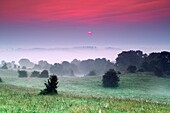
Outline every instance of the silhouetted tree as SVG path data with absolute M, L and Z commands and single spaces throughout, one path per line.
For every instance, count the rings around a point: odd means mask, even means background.
M 40 72 L 36 71 L 34 71 L 32 72 L 30 77 L 36 77 L 40 76 Z
M 118 54 L 118 57 L 116 59 L 116 64 L 115 64 L 117 69 L 121 71 L 126 71 L 126 70 L 130 64 L 131 65 L 135 66 L 138 68 L 139 68 L 143 62 L 144 58 L 148 56 L 145 54 L 143 54 L 143 52 L 139 50 L 135 51 L 131 50 L 129 51 L 123 51 L 122 53 Z
M 118 86 L 119 78 L 117 75 L 116 71 L 114 69 L 110 69 L 110 70 L 106 72 L 103 76 L 102 83 L 103 81 L 103 86 L 106 87 L 117 87 Z
M 49 74 L 47 70 L 43 70 L 38 77 L 41 78 L 48 78 L 49 76 Z
M 142 65 L 142 68 L 146 71 L 150 72 L 154 72 L 157 76 L 161 76 L 165 75 L 163 76 L 167 75 L 168 77 L 168 72 L 170 69 L 170 52 L 165 51 L 161 52 L 155 53 L 154 52 L 148 55 L 150 56 L 146 57 Z
M 127 72 L 130 73 L 135 73 L 137 69 L 136 66 L 131 65 L 127 68 Z
M 20 70 L 18 71 L 19 77 L 28 77 L 28 76 L 27 72 L 23 70 L 21 72 Z
M 44 90 L 41 90 L 40 95 L 54 94 L 58 94 L 57 87 L 58 89 L 57 83 L 58 85 L 58 77 L 55 75 L 54 75 L 50 76 L 50 78 L 48 79 L 48 83 L 44 83 L 46 87 Z

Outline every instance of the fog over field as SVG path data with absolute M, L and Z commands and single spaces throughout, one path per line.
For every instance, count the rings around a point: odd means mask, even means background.
M 20 59 L 25 58 L 29 59 L 33 62 L 36 63 L 40 60 L 45 60 L 52 64 L 55 63 L 60 63 L 63 61 L 71 61 L 74 59 L 83 60 L 99 58 L 105 58 L 113 62 L 115 62 L 117 55 L 123 51 L 134 49 L 132 50 L 141 50 L 145 53 L 151 53 L 154 49 L 154 52 L 166 51 L 170 50 L 170 48 L 166 47 L 128 47 L 128 48 L 121 46 L 123 47 L 119 47 L 95 46 L 77 46 L 73 47 L 69 46 L 71 47 L 45 47 L 47 48 L 42 47 L 30 48 L 31 47 L 23 48 L 1 48 L 0 51 L 1 52 L 0 59 L 3 60 L 8 61 L 6 62 L 15 61 L 17 64 Z

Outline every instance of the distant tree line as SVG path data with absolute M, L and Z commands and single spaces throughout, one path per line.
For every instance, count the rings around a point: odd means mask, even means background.
M 118 58 L 117 56 L 115 66 L 119 71 L 125 71 L 133 73 L 137 71 L 140 72 L 152 72 L 156 75 L 162 77 L 170 77 L 170 52 L 165 51 L 159 52 L 153 52 L 148 55 L 143 53 L 143 52 L 139 50 L 135 51 L 131 50 L 129 51 L 123 51 L 122 53 L 118 54 Z
M 55 74 L 60 76 L 69 75 L 67 76 L 82 75 L 92 76 L 95 75 L 101 75 L 103 74 L 110 69 L 115 69 L 116 71 L 123 72 L 135 73 L 136 72 L 152 72 L 156 75 L 162 77 L 170 77 L 170 52 L 166 51 L 158 52 L 153 52 L 149 54 L 143 53 L 143 52 L 139 50 L 133 51 L 135 50 L 132 50 L 128 51 L 123 51 L 119 53 L 115 63 L 109 61 L 104 58 L 90 59 L 84 60 L 82 61 L 75 59 L 71 62 L 63 61 L 62 63 L 58 63 L 50 64 L 46 61 L 40 60 L 37 65 L 35 64 L 28 59 L 24 58 L 19 60 L 19 65 L 15 64 L 15 61 L 9 62 L 2 61 L 0 65 L 1 70 L 2 69 L 15 69 L 17 70 L 24 69 L 22 70 L 31 69 L 40 70 L 38 71 L 46 70 L 50 73 Z M 34 77 L 34 76 L 39 73 L 33 73 L 32 77 Z
M 91 59 L 80 61 L 76 59 L 75 59 L 70 63 L 66 61 L 62 62 L 61 64 L 57 63 L 55 63 L 55 64 L 51 66 L 50 71 L 51 73 L 59 75 L 66 75 L 73 76 L 77 74 L 82 74 L 91 76 L 92 75 L 99 75 L 103 74 L 110 69 L 113 69 L 114 65 L 114 63 L 110 62 L 111 61 L 104 59 L 106 58 L 99 59 L 101 58 L 98 58 L 94 60 L 92 59 Z

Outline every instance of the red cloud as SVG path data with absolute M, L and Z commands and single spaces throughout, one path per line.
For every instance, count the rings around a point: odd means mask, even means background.
M 95 23 L 97 24 L 111 22 L 136 22 L 153 21 L 160 20 L 166 18 L 170 18 L 170 1 L 168 0 L 146 0 L 148 1 L 140 0 L 118 0 L 120 1 L 114 0 L 73 0 L 47 0 L 23 0 L 1 0 L 0 3 L 0 20 L 2 21 L 7 20 L 5 21 L 29 22 L 36 21 L 46 23 L 53 22 L 58 23 L 62 22 L 79 23 L 91 24 Z

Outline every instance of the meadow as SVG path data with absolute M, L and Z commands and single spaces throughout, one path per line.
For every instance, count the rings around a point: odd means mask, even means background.
M 40 90 L 45 88 L 44 83 L 48 78 L 18 78 L 18 75 L 16 71 L 12 71 L 0 70 L 0 76 L 4 82 L 0 84 L 0 111 L 6 113 L 16 112 L 40 113 L 44 112 L 45 113 L 49 112 L 50 113 L 60 112 L 62 113 L 66 112 L 67 113 L 73 112 L 77 113 L 84 112 L 98 113 L 125 112 L 152 112 L 156 113 L 157 112 L 164 113 L 170 112 L 170 78 L 161 78 L 154 76 L 150 73 L 123 74 L 120 77 L 119 88 L 103 88 L 101 80 L 102 80 L 102 76 L 86 77 L 59 77 L 59 87 L 58 89 L 59 95 L 41 96 L 37 94 L 41 91 Z

